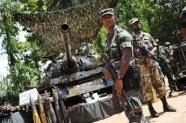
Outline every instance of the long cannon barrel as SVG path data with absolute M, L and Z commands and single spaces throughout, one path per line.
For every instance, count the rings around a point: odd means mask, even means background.
M 71 41 L 70 34 L 70 29 L 68 24 L 62 24 L 61 27 L 61 31 L 64 41 L 66 51 L 67 63 L 70 63 L 68 64 L 72 63 L 73 59 L 72 61 L 72 55 L 70 41 Z

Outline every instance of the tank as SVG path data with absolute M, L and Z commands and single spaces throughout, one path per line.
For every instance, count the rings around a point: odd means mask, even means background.
M 70 29 L 68 24 L 62 24 L 61 27 L 61 33 L 64 41 L 65 47 L 65 53 L 59 57 L 53 58 L 51 63 L 48 67 L 45 72 L 46 74 L 43 86 L 39 89 L 41 94 L 43 93 L 41 88 L 46 88 L 44 89 L 51 93 L 51 88 L 58 88 L 59 90 L 60 103 L 62 103 L 62 109 L 64 116 L 66 122 L 78 123 L 87 122 L 92 122 L 98 120 L 103 119 L 116 113 L 121 112 L 115 106 L 112 95 L 112 89 L 113 81 L 106 81 L 103 76 L 102 72 L 104 63 L 100 58 L 92 55 L 88 52 L 89 47 L 87 45 L 85 49 L 86 53 L 82 56 L 74 56 L 71 47 L 71 34 Z
M 100 63 L 100 58 L 91 54 L 87 53 L 88 49 L 87 49 L 84 56 L 78 56 L 74 50 L 80 47 L 81 42 L 85 44 L 84 46 L 88 46 L 87 44 L 92 42 L 96 37 L 100 28 L 99 17 L 99 10 L 104 8 L 115 7 L 118 1 L 119 0 L 93 0 L 84 4 L 80 5 L 66 9 L 55 11 L 46 12 L 30 13 L 17 13 L 14 15 L 14 19 L 24 26 L 36 34 L 41 39 L 40 46 L 42 51 L 49 55 L 45 57 L 51 62 L 45 70 L 44 84 L 37 89 L 44 99 L 48 95 L 53 98 L 53 104 L 55 111 L 60 104 L 61 113 L 63 121 L 63 123 L 88 123 L 103 119 L 108 117 L 121 111 L 122 108 L 118 108 L 112 96 L 112 86 L 113 82 L 105 80 L 102 73 L 103 65 L 101 61 Z M 44 106 L 46 110 L 46 114 L 50 114 L 53 110 L 49 99 L 45 100 L 47 106 Z M 52 89 L 58 89 L 57 93 L 53 93 Z M 51 119 L 54 119 L 54 112 L 51 116 Z M 59 119 L 59 113 L 55 116 Z M 57 57 L 56 54 L 61 54 Z M 59 100 L 56 98 L 59 97 Z M 57 102 L 54 100 L 58 100 Z

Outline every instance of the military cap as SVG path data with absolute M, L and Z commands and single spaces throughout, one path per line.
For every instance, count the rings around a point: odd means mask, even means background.
M 130 26 L 136 22 L 139 22 L 139 19 L 137 18 L 133 18 L 131 19 L 130 19 L 128 23 L 129 23 Z
M 100 12 L 100 16 L 103 17 L 105 15 L 109 14 L 110 15 L 114 15 L 114 9 L 112 8 L 105 8 L 107 9 L 102 9 Z

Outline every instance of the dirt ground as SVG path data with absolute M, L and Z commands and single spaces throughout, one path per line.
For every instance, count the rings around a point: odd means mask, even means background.
M 170 98 L 168 98 L 168 103 L 175 108 L 176 108 L 177 112 L 163 112 L 162 104 L 160 100 L 152 105 L 154 105 L 154 107 L 159 114 L 160 116 L 157 118 L 151 118 L 149 113 L 148 110 L 147 105 L 143 105 L 143 109 L 145 117 L 150 123 L 186 123 L 186 89 L 185 91 L 175 92 L 173 92 L 173 96 Z M 128 123 L 128 121 L 126 117 L 124 112 L 122 112 L 122 113 L 114 115 L 106 119 L 95 122 L 97 123 Z

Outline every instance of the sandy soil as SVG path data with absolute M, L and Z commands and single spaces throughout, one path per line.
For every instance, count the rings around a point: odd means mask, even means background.
M 151 118 L 149 113 L 148 110 L 147 105 L 143 105 L 143 108 L 144 114 L 147 120 L 151 123 L 186 123 L 186 89 L 185 91 L 175 92 L 173 92 L 173 97 L 169 98 L 168 99 L 168 103 L 175 108 L 176 108 L 177 112 L 163 112 L 162 105 L 161 101 L 160 100 L 152 105 L 154 105 L 154 107 L 159 114 L 160 116 L 157 118 Z M 128 121 L 123 111 L 122 113 L 114 115 L 106 119 L 95 122 L 97 123 L 128 123 Z

